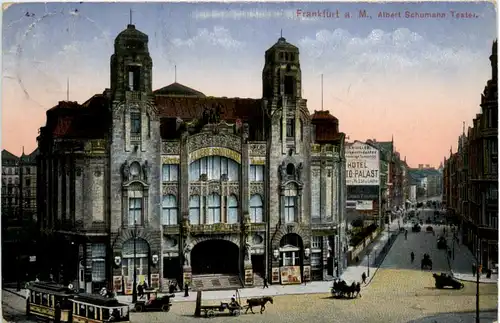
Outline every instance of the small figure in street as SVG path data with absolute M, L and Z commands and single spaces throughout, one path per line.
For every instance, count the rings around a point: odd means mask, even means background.
M 405 230 L 405 240 L 407 240 L 408 230 Z
M 140 300 L 141 299 L 144 297 L 144 289 L 143 284 L 139 284 L 137 287 L 137 294 Z
M 184 297 L 188 297 L 189 295 L 189 287 L 187 283 L 185 283 L 184 288 Z
M 361 276 L 362 280 L 362 283 L 365 284 L 366 284 L 366 279 L 367 277 L 364 271 L 362 274 L 362 278 Z
M 472 265 L 472 272 L 474 277 L 475 277 L 477 269 L 476 265 L 474 262 Z
M 360 257 L 356 256 L 355 261 L 357 263 L 359 263 L 359 258 Z
M 264 284 L 263 289 L 268 288 L 269 288 L 268 284 L 268 280 L 266 275 L 264 278 L 264 282 L 263 280 Z
M 415 258 L 415 256 L 414 252 L 411 252 L 410 256 L 411 258 L 411 263 L 413 263 Z

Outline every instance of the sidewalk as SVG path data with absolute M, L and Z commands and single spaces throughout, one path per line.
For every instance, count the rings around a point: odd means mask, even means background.
M 239 289 L 240 297 L 243 298 L 284 295 L 313 294 L 329 293 L 333 282 L 327 281 L 314 281 L 306 284 L 294 285 L 269 285 L 269 288 L 255 287 Z M 367 247 L 370 252 L 370 276 L 367 280 L 367 284 L 373 279 L 379 267 L 375 265 L 375 260 L 380 253 L 387 242 L 389 235 L 399 231 L 398 219 L 394 219 L 390 226 L 390 233 L 386 230 L 381 233 L 378 238 Z M 368 259 L 368 255 L 364 255 L 358 265 L 346 268 L 340 278 L 344 280 L 349 284 L 354 281 L 360 282 L 362 273 L 367 271 Z M 203 300 L 228 300 L 237 292 L 234 290 L 225 290 L 223 291 L 203 291 Z M 171 302 L 195 302 L 197 294 L 195 291 L 190 291 L 188 297 L 184 297 L 184 292 L 177 292 Z M 132 295 L 118 295 L 117 298 L 120 302 L 127 304 L 132 304 Z M 19 296 L 25 298 L 27 294 L 25 288 L 18 292 L 14 289 L 6 288 L 7 292 L 15 293 Z M 402 223 L 402 219 L 399 219 Z
M 465 281 L 476 282 L 477 277 L 472 274 L 472 264 L 476 262 L 475 258 L 471 251 L 466 246 L 456 242 L 456 240 L 453 244 L 453 236 L 451 230 L 447 229 L 447 233 L 446 237 L 448 246 L 452 252 L 452 258 L 448 257 L 448 260 L 452 274 L 457 279 Z M 498 274 L 492 274 L 490 278 L 486 278 L 486 274 L 482 273 L 480 277 L 480 283 L 498 283 Z M 454 259 L 453 256 L 453 248 L 454 250 Z

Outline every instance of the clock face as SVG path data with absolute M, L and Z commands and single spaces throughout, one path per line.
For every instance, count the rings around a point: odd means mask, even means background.
M 138 175 L 140 171 L 140 167 L 137 163 L 133 163 L 131 166 L 130 171 L 131 175 L 136 176 Z

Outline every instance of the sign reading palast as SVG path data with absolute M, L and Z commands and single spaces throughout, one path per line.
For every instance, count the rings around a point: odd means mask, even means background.
M 377 186 L 380 184 L 379 167 L 379 150 L 367 144 L 357 141 L 349 145 L 346 145 L 345 151 L 346 169 L 346 185 L 351 186 L 359 186 L 370 185 Z

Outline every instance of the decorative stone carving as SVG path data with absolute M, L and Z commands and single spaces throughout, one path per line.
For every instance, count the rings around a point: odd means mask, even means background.
M 251 257 L 251 253 L 252 245 L 250 239 L 247 239 L 245 242 L 245 259 L 246 261 L 250 261 Z
M 190 265 L 191 250 L 192 250 L 191 244 L 191 240 L 190 236 L 187 236 L 185 242 L 183 253 L 184 257 L 184 266 L 185 266 L 189 267 Z
M 249 126 L 246 122 L 243 126 L 242 136 L 243 142 L 247 143 L 248 142 L 249 134 Z
M 266 156 L 266 144 L 250 144 L 249 147 L 249 155 L 252 156 Z
M 311 173 L 313 177 L 317 177 L 320 176 L 320 170 L 318 169 L 315 169 L 311 170 Z
M 284 160 L 281 165 L 279 167 L 280 177 L 282 181 L 285 181 L 287 178 L 286 164 Z
M 190 184 L 190 191 L 189 195 L 191 196 L 192 195 L 200 195 L 201 191 L 201 187 L 198 185 L 194 184 Z
M 221 191 L 220 183 L 218 182 L 210 182 L 209 185 L 209 194 L 214 193 L 216 193 L 220 195 Z
M 177 196 L 178 191 L 178 187 L 177 184 L 164 184 L 163 187 L 162 191 L 162 195 L 172 195 Z
M 258 194 L 262 196 L 264 195 L 264 188 L 263 183 L 257 182 L 252 182 L 254 183 L 250 183 L 249 190 L 250 197 L 251 196 L 255 194 Z
M 296 176 L 298 181 L 302 181 L 301 175 L 302 177 L 303 164 L 304 163 L 300 162 L 296 169 Z
M 162 154 L 173 155 L 179 155 L 180 153 L 180 143 L 177 141 L 163 141 L 162 144 Z
M 100 177 L 102 174 L 100 170 L 98 169 L 97 168 L 94 172 L 94 176 L 96 177 Z
M 206 147 L 225 147 L 241 153 L 241 140 L 238 136 L 222 133 L 212 136 L 208 136 L 204 133 L 200 133 L 189 137 L 188 142 L 189 147 L 190 151 L 194 151 Z
M 147 182 L 148 180 L 149 171 L 149 167 L 150 167 L 147 160 L 146 160 L 142 166 L 143 174 L 144 181 Z
M 126 160 L 122 166 L 122 177 L 124 182 L 127 182 L 129 180 L 130 176 L 130 167 L 127 160 Z
M 234 195 L 238 196 L 239 194 L 239 185 L 237 184 L 232 184 L 228 185 L 228 195 Z

